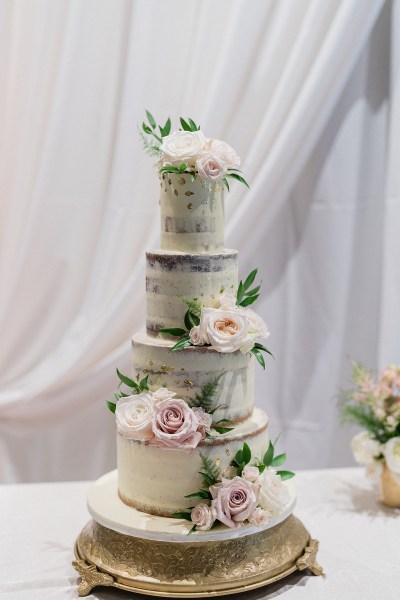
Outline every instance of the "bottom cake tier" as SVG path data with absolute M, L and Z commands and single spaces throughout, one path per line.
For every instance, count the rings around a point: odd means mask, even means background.
M 249 525 L 232 530 L 222 526 L 213 531 L 196 532 L 188 537 L 189 525 L 183 521 L 146 514 L 126 506 L 118 497 L 117 474 L 114 470 L 96 482 L 89 491 L 88 508 L 93 518 L 83 529 L 76 542 L 74 567 L 82 577 L 77 590 L 81 596 L 87 595 L 95 586 L 112 586 L 126 590 L 163 597 L 201 597 L 222 595 L 250 590 L 273 582 L 298 570 L 308 569 L 317 576 L 323 571 L 316 561 L 318 542 L 312 539 L 304 526 L 292 513 L 295 501 L 294 487 L 288 482 L 289 500 L 286 509 L 280 516 L 261 528 Z

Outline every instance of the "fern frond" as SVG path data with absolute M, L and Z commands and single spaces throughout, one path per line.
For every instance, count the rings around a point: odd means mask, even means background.
M 196 395 L 194 399 L 192 399 L 191 404 L 192 406 L 199 407 L 203 408 L 206 412 L 210 412 L 214 406 L 215 397 L 217 393 L 219 384 L 221 377 L 225 374 L 222 372 L 212 380 L 206 383 L 201 389 L 200 393 Z
M 144 151 L 146 155 L 151 156 L 159 156 L 160 152 L 159 146 L 152 142 L 150 138 L 147 138 L 144 132 L 139 128 L 138 129 L 139 135 L 142 141 Z
M 211 478 L 215 481 L 218 481 L 221 477 L 221 471 L 219 467 L 209 458 L 200 452 L 200 456 L 202 461 L 202 470 Z

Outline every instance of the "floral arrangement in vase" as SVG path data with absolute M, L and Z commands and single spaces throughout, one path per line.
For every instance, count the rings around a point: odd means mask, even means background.
M 206 184 L 219 183 L 230 190 L 229 182 L 235 180 L 249 187 L 247 181 L 242 177 L 241 172 L 238 168 L 241 161 L 234 149 L 226 143 L 220 140 L 205 137 L 196 123 L 190 118 L 186 119 L 180 117 L 181 128 L 171 133 L 171 118 L 167 119 L 164 126 L 158 125 L 152 114 L 146 109 L 147 122 L 143 122 L 140 131 L 145 151 L 150 155 L 157 157 L 156 167 L 160 174 L 168 173 L 179 174 L 187 173 L 193 181 L 198 177 Z
M 213 415 L 221 406 L 215 406 L 214 400 L 222 374 L 203 386 L 200 393 L 193 398 L 190 403 L 182 399 L 176 398 L 176 393 L 163 387 L 150 391 L 148 383 L 148 375 L 137 382 L 122 373 L 117 368 L 117 373 L 120 383 L 130 388 L 129 393 L 120 391 L 115 394 L 115 402 L 107 402 L 108 407 L 116 416 L 117 430 L 124 438 L 145 442 L 151 445 L 167 449 L 181 450 L 188 453 L 192 452 L 202 440 L 207 439 L 230 432 L 234 429 L 234 423 L 228 419 L 224 419 L 214 422 Z
M 189 346 L 209 346 L 218 352 L 228 353 L 240 350 L 243 354 L 252 353 L 265 370 L 265 360 L 262 352 L 272 355 L 271 351 L 257 340 L 266 339 L 271 335 L 262 317 L 248 307 L 259 298 L 260 285 L 252 286 L 257 274 L 256 268 L 249 275 L 244 282 L 240 281 L 236 295 L 229 293 L 223 293 L 219 295 L 218 307 L 205 307 L 197 300 L 182 299 L 188 306 L 184 319 L 185 330 L 181 327 L 160 329 L 161 333 L 180 338 L 171 350 L 181 350 Z
M 275 456 L 274 444 L 270 441 L 269 446 L 262 459 L 253 459 L 250 447 L 245 442 L 232 461 L 230 468 L 221 473 L 220 468 L 204 455 L 200 454 L 202 462 L 202 469 L 199 473 L 203 480 L 203 488 L 189 495 L 185 498 L 200 500 L 198 504 L 184 511 L 175 513 L 171 516 L 180 519 L 185 519 L 193 523 L 193 528 L 188 532 L 209 530 L 222 523 L 230 528 L 238 528 L 246 524 L 262 527 L 283 513 L 289 503 L 289 492 L 283 482 L 295 475 L 292 471 L 280 470 L 275 469 L 284 463 L 286 459 L 285 453 Z
M 400 507 L 400 367 L 396 365 L 391 365 L 376 374 L 358 363 L 353 363 L 352 389 L 343 393 L 341 408 L 342 417 L 344 421 L 355 423 L 362 426 L 363 430 L 354 437 L 351 444 L 354 457 L 357 463 L 366 467 L 368 475 L 380 477 L 383 502 L 389 506 Z

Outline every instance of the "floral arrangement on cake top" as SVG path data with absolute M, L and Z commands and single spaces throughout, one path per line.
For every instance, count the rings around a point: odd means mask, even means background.
M 213 422 L 213 415 L 221 406 L 214 406 L 214 400 L 223 372 L 213 380 L 203 386 L 200 393 L 193 398 L 190 405 L 185 400 L 176 398 L 176 393 L 162 387 L 154 391 L 150 391 L 148 383 L 148 375 L 138 382 L 123 374 L 117 368 L 117 374 L 121 383 L 129 387 L 130 393 L 120 391 L 115 394 L 116 403 L 107 401 L 108 408 L 116 415 L 117 431 L 125 438 L 144 442 L 161 448 L 180 450 L 190 453 L 195 449 L 202 440 L 210 438 L 233 431 L 234 423 L 227 419 L 223 419 Z
M 201 453 L 202 471 L 198 474 L 202 476 L 204 485 L 202 489 L 185 497 L 202 501 L 185 511 L 175 513 L 171 516 L 181 519 L 185 519 L 193 523 L 193 528 L 188 532 L 209 530 L 222 523 L 230 528 L 238 528 L 247 523 L 260 527 L 268 524 L 272 518 L 280 516 L 288 505 L 289 493 L 283 481 L 291 478 L 295 475 L 292 471 L 275 470 L 286 461 L 286 453 L 274 456 L 275 450 L 274 445 L 271 441 L 262 461 L 255 459 L 251 465 L 252 455 L 251 450 L 247 443 L 243 443 L 243 448 L 237 452 L 229 468 L 222 473 L 220 469 L 213 461 Z
M 356 435 L 352 441 L 352 449 L 356 462 L 367 467 L 367 473 L 371 475 L 380 475 L 385 465 L 396 482 L 400 485 L 400 366 L 391 365 L 383 370 L 378 375 L 366 368 L 361 364 L 354 362 L 352 379 L 353 383 L 352 389 L 343 393 L 341 403 L 341 412 L 344 421 L 355 423 L 362 426 L 364 430 Z
M 147 122 L 143 122 L 140 131 L 145 151 L 149 154 L 157 157 L 156 165 L 160 174 L 166 173 L 179 174 L 187 173 L 193 181 L 198 177 L 206 184 L 218 182 L 225 186 L 229 191 L 229 181 L 236 180 L 249 187 L 247 181 L 239 174 L 240 158 L 232 147 L 220 140 L 205 137 L 196 123 L 190 117 L 186 120 L 180 116 L 181 129 L 171 133 L 171 120 L 169 116 L 163 127 L 158 125 L 152 114 L 146 110 Z
M 215 307 L 205 307 L 197 300 L 181 299 L 189 306 L 184 318 L 185 328 L 162 328 L 159 332 L 172 336 L 182 338 L 172 347 L 172 351 L 184 349 L 189 346 L 209 346 L 218 352 L 228 353 L 240 350 L 243 354 L 252 353 L 265 370 L 265 361 L 262 351 L 272 355 L 271 351 L 256 340 L 269 338 L 270 333 L 266 324 L 260 316 L 248 307 L 258 299 L 261 284 L 252 288 L 258 269 L 254 269 L 249 275 L 244 282 L 240 281 L 236 296 L 229 293 L 222 293 L 219 298 L 219 305 Z

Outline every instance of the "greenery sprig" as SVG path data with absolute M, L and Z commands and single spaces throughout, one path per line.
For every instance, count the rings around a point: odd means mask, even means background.
M 141 393 L 144 391 L 149 390 L 148 383 L 148 375 L 146 376 L 138 382 L 123 374 L 116 368 L 117 375 L 120 381 L 118 387 L 119 389 L 123 383 L 124 384 L 131 389 L 129 394 L 122 391 L 118 392 L 114 394 L 115 402 L 106 401 L 107 406 L 112 413 L 115 413 L 116 407 L 116 402 L 122 397 L 127 397 L 131 395 L 136 395 Z
M 280 467 L 286 460 L 286 452 L 275 456 L 275 450 L 274 445 L 270 440 L 268 448 L 261 462 L 258 459 L 255 465 L 261 473 L 268 467 Z M 237 469 L 238 475 L 241 475 L 245 466 L 250 463 L 252 456 L 250 448 L 247 443 L 243 443 L 243 448 L 238 451 L 230 464 Z M 278 470 L 277 473 L 283 481 L 294 477 L 295 473 L 285 470 Z
M 184 316 L 184 323 L 185 329 L 181 328 L 163 328 L 159 330 L 162 333 L 175 337 L 181 337 L 182 339 L 177 342 L 171 349 L 171 351 L 180 350 L 191 345 L 190 339 L 188 334 L 192 328 L 199 325 L 201 311 L 203 307 L 201 303 L 196 300 L 184 298 L 182 300 L 188 307 L 188 308 Z

